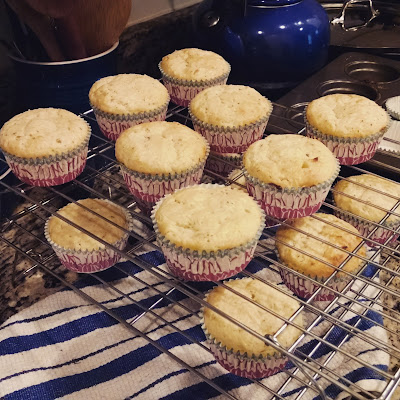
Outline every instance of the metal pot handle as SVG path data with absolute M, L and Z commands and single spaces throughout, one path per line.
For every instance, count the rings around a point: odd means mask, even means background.
M 366 26 L 373 20 L 380 15 L 380 14 L 379 10 L 375 9 L 373 4 L 373 0 L 348 0 L 343 6 L 342 10 L 341 15 L 335 18 L 331 21 L 331 24 L 336 25 L 340 25 L 343 30 L 346 31 L 356 31 L 361 28 Z M 371 14 L 371 16 L 369 20 L 363 24 L 355 26 L 348 28 L 345 27 L 345 17 L 347 8 L 352 4 L 359 3 L 366 3 L 364 2 L 368 1 L 369 7 Z

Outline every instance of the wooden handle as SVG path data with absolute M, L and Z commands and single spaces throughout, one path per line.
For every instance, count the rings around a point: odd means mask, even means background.
M 34 10 L 23 0 L 6 0 L 11 9 L 20 17 L 22 21 L 28 25 L 36 35 L 46 51 L 51 61 L 64 61 L 65 59 L 64 55 L 57 41 L 51 22 L 50 18 Z
M 88 54 L 88 56 L 98 54 L 110 48 L 119 38 L 127 23 L 130 13 L 132 0 L 115 0 L 111 1 L 105 0 L 77 0 L 77 4 L 74 13 L 77 22 L 80 27 L 83 41 Z

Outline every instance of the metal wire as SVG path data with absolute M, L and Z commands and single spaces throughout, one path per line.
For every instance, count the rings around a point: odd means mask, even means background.
M 400 296 L 393 283 L 400 275 L 400 265 L 393 269 L 391 264 L 400 261 L 400 244 L 393 240 L 397 234 L 397 229 L 390 229 L 392 234 L 383 245 L 371 240 L 371 236 L 391 215 L 399 216 L 400 199 L 394 198 L 396 204 L 389 210 L 376 207 L 387 214 L 379 223 L 373 223 L 375 229 L 366 236 L 359 235 L 363 242 L 350 252 L 314 236 L 309 237 L 347 253 L 347 258 L 337 267 L 296 247 L 298 252 L 314 258 L 332 268 L 334 272 L 323 284 L 310 278 L 318 288 L 311 298 L 305 300 L 299 299 L 300 309 L 288 319 L 248 298 L 222 282 L 215 283 L 282 320 L 282 326 L 276 334 L 264 337 L 233 318 L 205 302 L 203 292 L 189 282 L 183 282 L 164 269 L 144 261 L 139 255 L 145 247 L 155 250 L 160 250 L 155 242 L 150 219 L 138 210 L 118 171 L 119 167 L 114 158 L 114 144 L 102 136 L 97 130 L 94 115 L 90 109 L 82 116 L 94 126 L 85 173 L 69 184 L 42 189 L 39 195 L 29 186 L 22 183 L 12 186 L 0 180 L 0 187 L 18 196 L 25 202 L 24 207 L 3 222 L 0 240 L 22 258 L 30 262 L 31 266 L 14 277 L 16 282 L 39 269 L 55 278 L 90 303 L 99 307 L 135 335 L 139 335 L 183 367 L 199 377 L 228 398 L 236 398 L 205 375 L 151 339 L 137 327 L 137 322 L 146 315 L 161 325 L 168 326 L 204 351 L 211 352 L 206 345 L 196 340 L 156 312 L 156 306 L 162 301 L 166 301 L 170 307 L 177 307 L 200 322 L 198 311 L 175 299 L 174 294 L 178 292 L 193 300 L 199 306 L 206 306 L 287 356 L 294 363 L 295 368 L 285 371 L 287 378 L 278 388 L 267 387 L 262 381 L 252 380 L 253 384 L 264 389 L 273 399 L 283 399 L 284 390 L 294 381 L 300 389 L 295 398 L 299 400 L 310 393 L 314 397 L 327 398 L 320 385 L 321 380 L 325 380 L 357 399 L 370 399 L 375 397 L 361 386 L 353 383 L 330 365 L 336 354 L 346 357 L 360 367 L 366 367 L 378 375 L 385 383 L 385 388 L 376 398 L 388 399 L 400 381 L 400 371 L 383 371 L 368 362 L 349 353 L 343 348 L 348 339 L 356 335 L 371 346 L 392 356 L 395 361 L 400 360 L 400 350 L 383 338 L 377 338 L 359 328 L 362 323 L 377 323 L 368 316 L 369 311 L 379 312 L 386 322 L 398 323 L 400 312 L 386 309 L 382 296 L 391 296 L 400 301 Z M 146 271 L 148 277 L 157 278 L 157 283 L 150 284 L 146 280 L 124 270 L 117 264 L 112 268 L 155 293 L 156 299 L 150 306 L 144 306 L 129 293 L 124 292 L 94 273 L 89 275 L 117 298 L 123 298 L 139 310 L 137 315 L 129 321 L 123 319 L 108 308 L 63 279 L 59 273 L 60 263 L 43 235 L 43 226 L 49 215 L 54 215 L 114 250 Z M 69 202 L 76 202 L 76 190 L 81 192 L 80 197 L 106 198 L 127 209 L 137 222 L 142 224 L 142 229 L 128 232 L 130 239 L 130 246 L 127 251 L 121 251 L 58 214 L 57 209 Z M 267 228 L 263 234 L 255 255 L 258 261 L 275 274 L 289 269 L 271 255 L 271 241 L 275 239 L 275 228 Z M 303 132 L 304 124 L 297 119 L 300 110 L 275 104 L 269 128 L 287 131 L 283 125 L 289 123 L 298 132 Z M 396 166 L 373 160 L 361 167 L 346 167 L 346 173 L 338 178 L 348 180 L 347 176 L 362 173 L 376 174 L 366 169 L 370 165 L 395 173 L 400 171 Z M 288 350 L 280 345 L 278 336 L 289 326 L 295 326 L 303 332 Z M 176 106 L 168 111 L 167 120 L 174 120 L 190 126 L 190 121 L 185 108 Z M 215 172 L 205 169 L 205 180 L 230 185 L 240 185 L 237 181 L 240 175 L 231 180 Z M 326 286 L 339 272 L 349 277 L 350 281 L 341 293 Z M 352 273 L 341 269 L 351 257 L 359 257 L 365 264 L 358 273 Z M 357 251 L 366 241 L 374 243 L 376 251 L 371 259 L 358 255 Z M 315 303 L 314 299 L 322 289 L 331 291 L 337 295 L 330 303 Z M 310 353 L 304 354 L 296 348 L 306 338 L 317 342 Z M 339 344 L 333 344 L 328 340 L 332 332 L 339 327 L 344 332 Z M 306 313 L 312 320 L 305 327 L 296 324 L 296 316 Z M 312 359 L 322 346 L 328 347 L 327 357 L 322 360 Z M 329 212 L 338 209 L 328 197 L 321 210 Z M 322 322 L 327 323 L 327 328 L 322 337 L 315 333 L 315 327 Z M 371 277 L 361 276 L 369 264 L 377 268 Z M 245 270 L 241 275 L 258 279 L 269 285 L 269 281 Z M 382 325 L 388 333 L 397 337 L 397 330 Z M 351 312 L 355 320 L 351 323 L 346 322 L 346 315 Z M 26 219 L 37 228 L 33 230 L 25 227 Z M 6 234 L 12 230 L 18 231 L 13 240 Z M 372 296 L 365 293 L 371 286 L 377 290 Z M 388 275 L 386 282 L 378 279 L 380 273 Z M 393 160 L 400 161 L 400 156 L 390 153 Z M 303 276 L 300 272 L 290 271 L 296 275 Z M 101 215 L 86 209 L 90 212 L 104 219 Z M 278 288 L 281 292 L 286 293 L 285 289 Z M 353 285 L 357 280 L 358 288 Z

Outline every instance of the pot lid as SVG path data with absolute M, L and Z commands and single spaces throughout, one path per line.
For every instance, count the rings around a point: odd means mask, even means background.
M 302 0 L 247 0 L 247 5 L 253 7 L 265 7 L 282 6 L 289 5 L 300 2 Z

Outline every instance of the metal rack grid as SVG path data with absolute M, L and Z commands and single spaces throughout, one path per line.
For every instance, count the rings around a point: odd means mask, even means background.
M 139 254 L 149 250 L 158 250 L 150 219 L 140 212 L 124 184 L 114 157 L 114 144 L 103 137 L 99 132 L 91 110 L 82 115 L 92 126 L 93 131 L 88 156 L 88 161 L 84 173 L 75 180 L 62 186 L 37 189 L 21 183 L 11 187 L 0 180 L 0 186 L 17 195 L 25 202 L 23 208 L 3 222 L 1 241 L 14 250 L 19 257 L 30 262 L 31 266 L 14 278 L 17 285 L 20 278 L 39 269 L 55 278 L 89 302 L 96 305 L 136 335 L 140 336 L 228 398 L 236 398 L 204 374 L 154 341 L 142 330 L 137 327 L 137 322 L 146 315 L 178 332 L 186 339 L 197 344 L 201 351 L 210 352 L 206 345 L 194 339 L 162 315 L 158 315 L 156 305 L 165 301 L 171 311 L 187 313 L 195 325 L 199 323 L 199 308 L 207 304 L 204 300 L 204 290 L 194 283 L 180 281 L 165 269 L 143 260 Z M 253 380 L 254 384 L 263 389 L 273 398 L 282 399 L 282 394 L 292 383 L 301 388 L 294 398 L 300 399 L 306 394 L 326 398 L 317 381 L 326 380 L 358 399 L 388 399 L 400 381 L 400 369 L 384 371 L 375 367 L 363 359 L 356 358 L 343 349 L 347 340 L 355 335 L 375 348 L 391 355 L 394 364 L 400 362 L 400 350 L 381 338 L 373 337 L 359 327 L 364 322 L 376 323 L 369 316 L 369 311 L 378 311 L 386 321 L 394 323 L 399 320 L 400 312 L 386 308 L 384 301 L 386 295 L 399 300 L 400 294 L 391 284 L 400 276 L 400 244 L 394 239 L 396 232 L 382 245 L 377 246 L 371 259 L 364 259 L 366 265 L 356 274 L 349 273 L 351 280 L 344 290 L 331 302 L 315 303 L 313 299 L 319 290 L 308 301 L 299 300 L 301 307 L 290 319 L 282 318 L 282 328 L 273 336 L 264 338 L 242 324 L 241 327 L 288 356 L 295 366 L 285 372 L 286 378 L 276 387 L 272 388 L 264 384 L 262 380 Z M 102 284 L 104 288 L 125 299 L 137 310 L 134 318 L 126 320 L 61 277 L 59 273 L 62 266 L 43 235 L 43 227 L 47 218 L 65 204 L 86 197 L 106 198 L 128 209 L 136 221 L 136 228 L 131 232 L 127 250 L 122 252 L 115 248 L 126 259 L 131 261 L 147 272 L 151 283 L 128 272 L 118 264 L 113 267 L 117 274 L 127 277 L 132 283 L 145 286 L 156 300 L 150 305 L 144 306 L 128 293 L 125 293 L 97 274 L 90 274 L 91 278 Z M 385 381 L 385 389 L 380 393 L 370 393 L 357 384 L 353 384 L 331 366 L 331 362 L 338 353 L 361 367 L 367 367 Z M 268 274 L 268 278 L 245 270 L 239 276 L 252 276 L 268 284 L 270 277 L 279 276 L 278 267 L 287 269 L 277 261 L 273 253 L 274 228 L 265 228 L 255 254 L 256 259 Z M 301 132 L 305 125 L 298 119 L 297 111 L 274 103 L 274 111 L 266 131 L 288 132 L 288 125 L 292 131 Z M 277 337 L 290 324 L 302 329 L 302 335 L 288 350 L 280 346 Z M 381 162 L 372 160 L 366 165 L 342 168 L 340 178 L 360 173 L 374 173 L 364 169 L 371 165 L 381 169 Z M 175 106 L 168 111 L 167 120 L 190 124 L 186 109 Z M 236 185 L 238 177 L 231 180 L 205 169 L 204 181 Z M 306 339 L 316 341 L 315 347 L 307 354 L 300 352 L 297 345 Z M 329 342 L 329 336 L 335 328 L 341 328 L 343 334 L 340 342 L 334 345 Z M 301 328 L 293 321 L 300 312 L 307 316 L 307 325 Z M 331 212 L 336 208 L 329 195 L 320 211 Z M 313 355 L 323 346 L 328 349 L 322 362 L 313 359 Z M 189 298 L 197 305 L 193 309 L 177 299 L 183 296 Z M 322 336 L 315 334 L 315 327 L 322 323 L 327 324 Z M 397 336 L 396 330 L 383 324 L 388 335 Z M 400 172 L 397 167 L 384 164 L 385 168 L 396 174 Z M 370 276 L 363 275 L 368 265 L 374 267 Z M 400 198 L 397 203 L 381 222 L 385 221 L 400 203 Z M 346 317 L 351 312 L 355 317 L 351 324 Z M 345 264 L 345 260 L 332 275 L 331 280 Z M 11 238 L 6 233 L 14 229 L 18 232 Z M 220 285 L 242 296 L 221 282 L 215 282 Z M 385 275 L 385 279 L 378 280 L 379 275 Z M 227 318 L 236 323 L 232 318 L 222 313 Z M 374 288 L 372 296 L 368 288 Z M 26 221 L 31 223 L 27 229 Z

